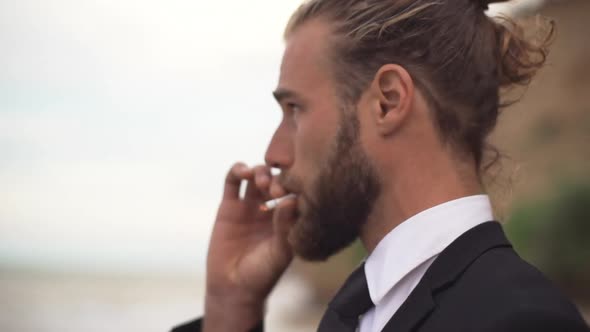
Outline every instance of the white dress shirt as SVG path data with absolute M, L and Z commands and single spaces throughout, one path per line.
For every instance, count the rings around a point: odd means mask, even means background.
M 361 332 L 380 332 L 406 299 L 422 278 L 426 271 L 441 252 L 457 238 L 470 229 L 484 222 L 494 220 L 490 201 L 488 195 L 477 195 L 458 199 L 441 204 L 421 212 L 401 223 L 384 237 L 365 261 L 365 269 L 370 297 L 375 306 L 362 316 L 359 327 Z

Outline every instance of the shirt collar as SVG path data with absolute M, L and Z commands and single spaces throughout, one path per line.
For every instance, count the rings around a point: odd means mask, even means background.
M 463 233 L 481 223 L 494 220 L 488 195 L 475 195 L 452 200 L 420 212 L 398 225 L 383 238 L 366 260 L 365 268 L 370 296 L 373 303 L 377 305 L 390 290 L 405 276 L 418 266 L 438 254 Z

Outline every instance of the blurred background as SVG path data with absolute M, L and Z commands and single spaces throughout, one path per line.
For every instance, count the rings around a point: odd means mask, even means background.
M 234 161 L 241 160 L 251 164 L 262 162 L 265 148 L 281 116 L 270 94 L 276 84 L 283 47 L 282 32 L 288 18 L 300 0 L 206 1 L 172 0 L 52 0 L 0 0 L 0 221 L 0 332 L 134 331 L 162 331 L 202 313 L 204 267 L 207 244 L 225 172 Z M 557 283 L 590 319 L 590 54 L 590 0 L 541 1 L 523 0 L 491 8 L 490 14 L 528 15 L 537 12 L 557 20 L 557 34 L 548 65 L 527 90 L 521 102 L 504 110 L 492 140 L 507 157 L 489 185 L 497 211 L 518 251 Z M 324 304 L 365 253 L 357 244 L 324 264 L 295 263 L 270 298 L 268 322 L 269 331 L 314 331 Z

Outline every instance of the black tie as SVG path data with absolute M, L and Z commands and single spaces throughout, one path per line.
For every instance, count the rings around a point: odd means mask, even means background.
M 360 316 L 364 314 L 373 307 L 369 292 L 364 270 L 364 262 L 351 274 L 337 293 L 330 303 L 319 325 L 318 332 L 354 332 L 358 325 Z

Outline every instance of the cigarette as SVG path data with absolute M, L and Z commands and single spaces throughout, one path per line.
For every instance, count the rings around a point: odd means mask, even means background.
M 297 196 L 294 194 L 288 194 L 288 195 L 278 198 L 270 200 L 261 205 L 260 208 L 261 211 L 270 211 L 274 209 L 284 200 L 291 198 L 295 198 Z

